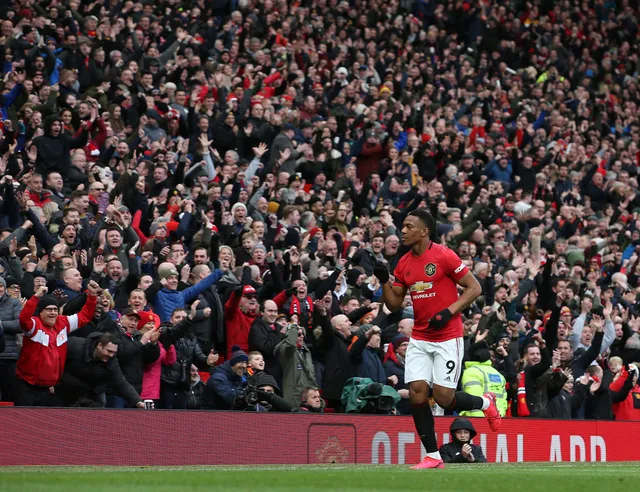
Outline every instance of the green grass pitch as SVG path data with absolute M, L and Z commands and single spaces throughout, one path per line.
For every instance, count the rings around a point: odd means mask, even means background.
M 451 491 L 522 491 L 533 492 L 596 491 L 601 492 L 637 490 L 637 463 L 550 463 L 532 464 L 491 464 L 449 465 L 443 470 L 409 470 L 408 466 L 358 465 L 223 466 L 175 467 L 0 467 L 0 492 L 61 491 L 117 491 L 129 490 L 138 492 L 189 491 L 348 491 L 431 490 L 440 492 Z

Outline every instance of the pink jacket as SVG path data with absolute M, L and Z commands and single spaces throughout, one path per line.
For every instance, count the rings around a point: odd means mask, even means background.
M 168 351 L 160 344 L 161 355 L 155 362 L 146 365 L 144 370 L 141 397 L 143 399 L 150 399 L 157 400 L 160 396 L 161 370 L 162 370 L 161 364 L 169 366 L 175 363 L 177 359 L 175 347 L 172 345 Z

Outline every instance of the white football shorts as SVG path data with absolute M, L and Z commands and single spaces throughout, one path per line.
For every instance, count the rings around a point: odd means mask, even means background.
M 448 388 L 456 389 L 461 374 L 464 351 L 464 342 L 462 336 L 442 342 L 432 342 L 410 339 L 406 354 L 405 367 L 405 380 L 407 384 L 414 381 L 426 381 L 429 386 L 436 385 Z

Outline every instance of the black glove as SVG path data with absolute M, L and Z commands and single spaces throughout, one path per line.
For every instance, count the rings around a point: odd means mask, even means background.
M 389 281 L 390 277 L 389 272 L 387 268 L 382 262 L 376 261 L 373 273 L 374 273 L 374 276 L 380 280 L 381 284 L 385 284 Z
M 298 287 L 290 287 L 290 288 L 286 290 L 286 294 L 289 296 L 296 296 L 298 292 Z
M 437 330 L 445 327 L 451 319 L 452 315 L 449 309 L 444 309 L 438 313 L 431 319 L 429 323 L 429 327 Z

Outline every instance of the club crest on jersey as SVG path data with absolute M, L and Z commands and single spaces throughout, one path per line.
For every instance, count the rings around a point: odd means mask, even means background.
M 425 266 L 425 272 L 427 276 L 431 276 L 435 275 L 436 271 L 436 266 L 434 263 L 430 263 Z

